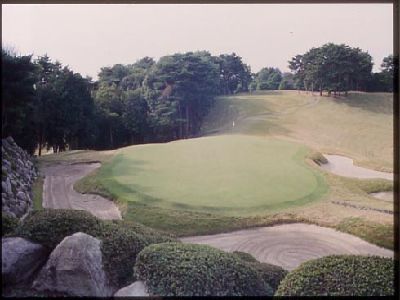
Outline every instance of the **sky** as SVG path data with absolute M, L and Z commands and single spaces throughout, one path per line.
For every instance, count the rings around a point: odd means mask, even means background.
M 287 62 L 293 56 L 304 53 L 311 48 L 321 46 L 327 42 L 342 43 L 367 51 L 374 59 L 374 71 L 378 71 L 383 58 L 393 52 L 393 21 L 392 4 L 182 4 L 126 4 L 112 5 L 108 4 L 64 5 L 59 4 L 47 5 L 6 5 L 2 4 L 2 45 L 13 49 L 20 55 L 32 54 L 35 56 L 47 54 L 52 60 L 56 60 L 85 76 L 88 75 L 95 79 L 101 67 L 133 63 L 146 55 L 157 60 L 162 56 L 186 51 L 207 50 L 214 55 L 233 52 L 242 57 L 244 62 L 250 65 L 252 72 L 257 72 L 264 67 L 277 67 L 283 71 L 289 71 Z

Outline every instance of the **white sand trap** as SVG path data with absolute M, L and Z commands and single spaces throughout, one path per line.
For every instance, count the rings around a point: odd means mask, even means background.
M 328 228 L 299 223 L 268 227 L 264 227 L 221 234 L 205 236 L 198 236 L 182 238 L 181 241 L 186 243 L 201 244 L 206 244 L 228 252 L 240 251 L 249 253 L 261 262 L 274 264 L 282 267 L 288 270 L 292 270 L 299 266 L 303 262 L 329 255 L 338 254 L 367 255 L 375 255 L 387 257 L 393 257 L 393 251 L 388 250 L 369 243 L 357 237 Z
M 47 167 L 42 170 L 44 172 L 45 178 L 43 190 L 43 208 L 64 209 L 85 210 L 102 219 L 122 219 L 121 214 L 115 203 L 98 195 L 86 194 L 77 193 L 73 188 L 74 183 L 94 170 L 100 167 L 101 163 L 92 163 L 88 164 L 81 164 L 67 165 L 63 164 Z
M 378 192 L 376 193 L 370 193 L 370 195 L 378 199 L 386 201 L 391 202 L 394 200 L 394 193 L 392 192 Z
M 369 178 L 381 178 L 389 180 L 393 180 L 393 173 L 383 172 L 373 170 L 361 167 L 355 166 L 352 159 L 344 156 L 336 155 L 330 155 L 324 154 L 328 161 L 328 163 L 324 164 L 320 164 L 323 169 L 338 175 L 346 177 L 351 177 L 364 179 Z

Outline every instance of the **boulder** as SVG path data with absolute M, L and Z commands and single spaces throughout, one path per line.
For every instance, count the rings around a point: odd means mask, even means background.
M 101 248 L 101 241 L 91 236 L 84 233 L 79 232 L 63 239 L 61 243 L 57 245 L 51 254 L 46 264 L 42 269 L 33 284 L 33 289 L 53 294 L 71 296 L 78 296 L 107 297 L 112 295 L 113 291 L 108 286 L 107 279 L 103 268 Z
M 44 264 L 48 256 L 48 252 L 45 247 L 31 242 L 25 239 L 18 237 L 11 237 L 7 238 L 2 238 L 2 280 L 3 284 L 16 284 L 28 280 L 37 269 Z
M 144 282 L 142 281 L 137 281 L 132 284 L 128 286 L 124 287 L 117 291 L 114 295 L 114 297 L 140 297 L 149 296 L 149 293 L 147 292 L 147 288 Z

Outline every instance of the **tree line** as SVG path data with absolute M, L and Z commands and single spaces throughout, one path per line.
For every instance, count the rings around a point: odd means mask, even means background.
M 12 135 L 17 143 L 32 154 L 37 148 L 40 156 L 43 146 L 56 152 L 67 149 L 111 149 L 134 144 L 154 142 L 164 142 L 172 140 L 193 137 L 198 133 L 202 119 L 213 105 L 215 96 L 246 92 L 252 78 L 250 69 L 236 53 L 213 56 L 206 51 L 179 53 L 162 57 L 156 62 L 151 58 L 145 57 L 132 64 L 124 65 L 120 64 L 102 68 L 98 75 L 98 80 L 94 82 L 89 78 L 85 78 L 58 62 L 52 62 L 48 56 L 40 57 L 33 61 L 31 56 L 18 56 L 2 49 L 2 137 Z
M 329 43 L 317 48 L 312 48 L 304 54 L 293 57 L 289 62 L 290 73 L 282 73 L 279 69 L 270 67 L 263 68 L 257 73 L 252 73 L 250 68 L 236 53 L 214 56 L 206 51 L 190 52 L 164 56 L 157 61 L 149 57 L 145 57 L 131 64 L 116 64 L 111 67 L 102 67 L 99 73 L 97 82 L 83 77 L 57 61 L 53 62 L 47 55 L 34 59 L 30 56 L 20 56 L 2 49 L 2 137 L 13 136 L 17 143 L 32 154 L 37 148 L 40 156 L 43 147 L 59 152 L 67 149 L 111 149 L 134 144 L 161 142 L 193 137 L 198 134 L 203 118 L 213 106 L 216 96 L 259 90 L 293 89 L 333 93 L 346 92 L 350 90 L 379 91 L 391 92 L 393 88 L 393 56 L 386 57 L 381 66 L 382 72 L 372 73 L 372 57 L 358 48 Z

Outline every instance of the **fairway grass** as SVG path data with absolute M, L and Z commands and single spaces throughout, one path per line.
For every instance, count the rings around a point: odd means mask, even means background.
M 128 202 L 132 201 L 164 208 L 188 210 L 235 216 L 255 215 L 301 205 L 317 200 L 328 190 L 322 175 L 305 164 L 305 157 L 309 151 L 306 147 L 292 142 L 240 135 L 229 135 L 227 136 L 207 137 L 173 142 L 165 144 L 155 144 L 129 147 L 121 149 L 113 160 L 104 166 L 97 176 L 107 190 L 118 198 Z

